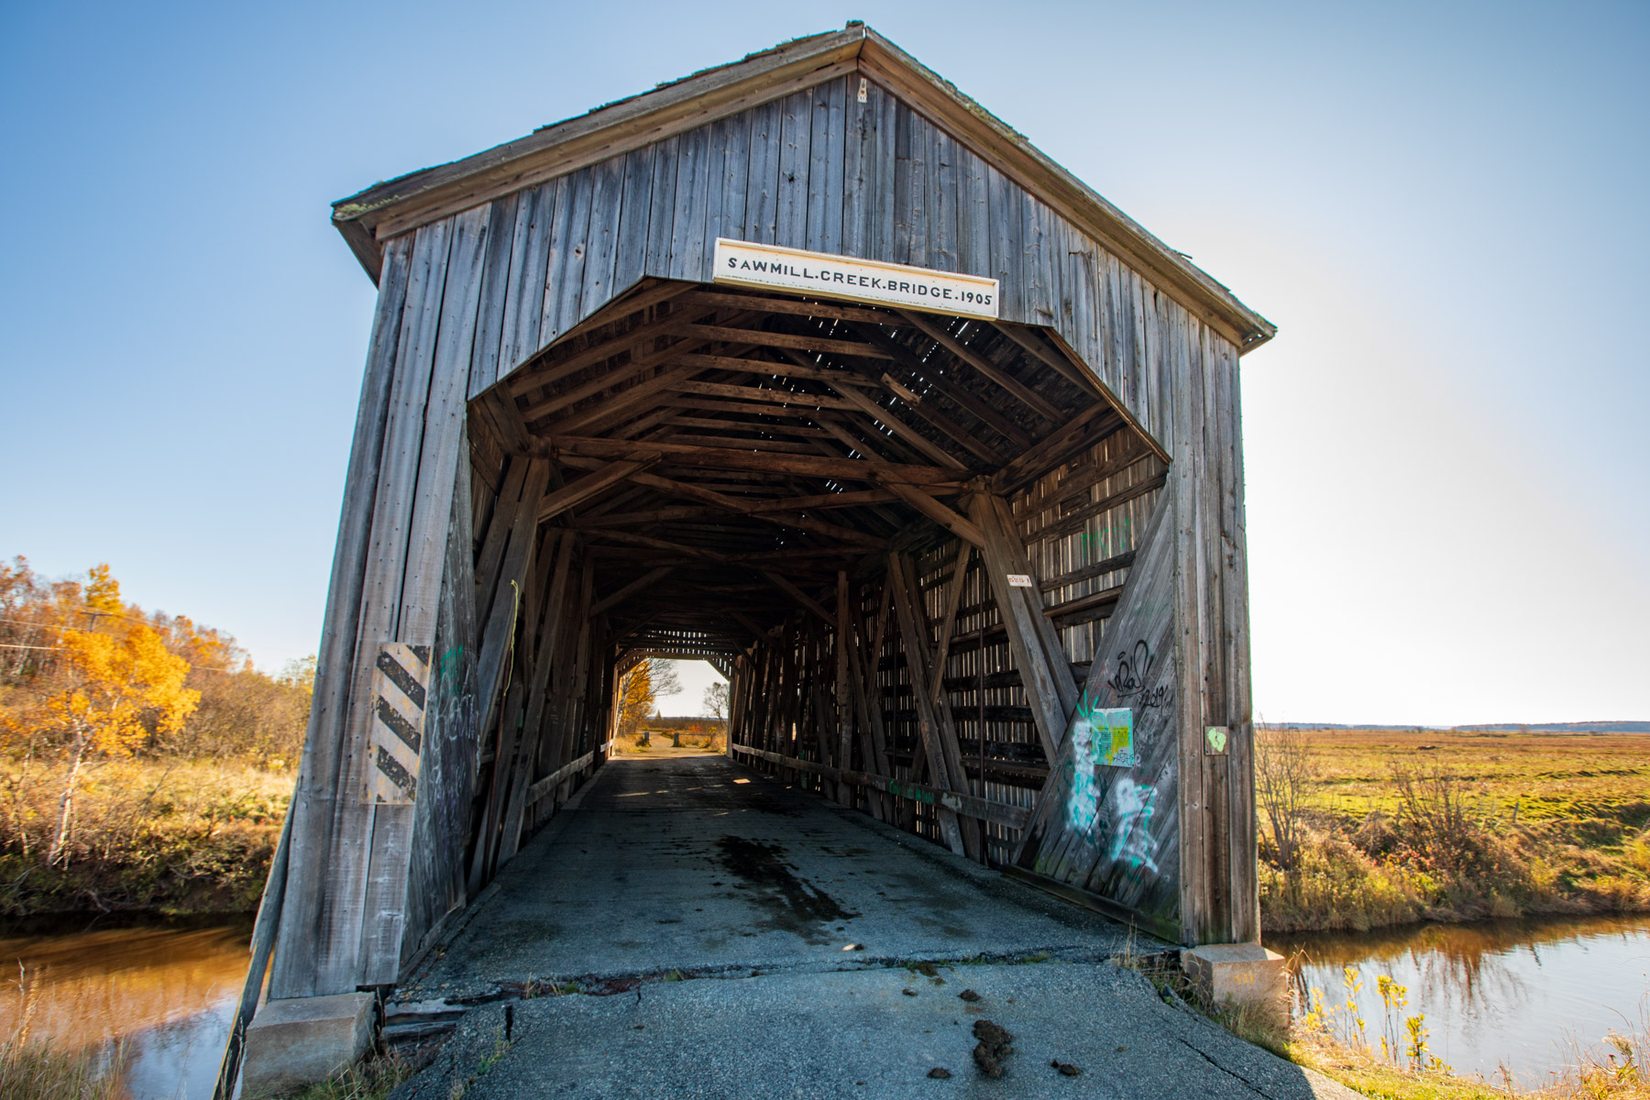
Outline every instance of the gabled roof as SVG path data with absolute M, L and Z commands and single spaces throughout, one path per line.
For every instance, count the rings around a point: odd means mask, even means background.
M 1271 338 L 1277 329 L 1177 251 L 1170 248 L 954 86 L 864 24 L 856 21 L 841 30 L 799 38 L 606 105 L 467 158 L 414 172 L 374 186 L 334 204 L 333 221 L 375 281 L 382 262 L 382 241 L 449 215 L 848 73 L 862 72 L 929 117 L 989 163 L 1153 281 L 1160 288 L 1245 351 Z

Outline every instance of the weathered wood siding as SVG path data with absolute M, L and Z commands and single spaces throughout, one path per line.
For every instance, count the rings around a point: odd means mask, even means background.
M 467 461 L 460 466 L 448 539 L 446 580 L 442 587 L 425 732 L 426 742 L 412 837 L 400 964 L 424 944 L 443 917 L 465 903 L 464 853 L 471 833 L 471 798 L 474 788 L 478 749 L 477 674 L 474 603 L 471 472 Z
M 850 74 L 592 166 L 481 207 L 490 225 L 470 386 L 474 397 L 645 275 L 709 282 L 714 240 L 721 236 L 993 276 L 1002 281 L 1002 319 L 1052 326 L 1164 449 L 1172 450 L 1175 430 L 1165 326 L 1189 324 L 1200 347 L 1213 337 L 1180 306 L 932 122 L 872 81 Z

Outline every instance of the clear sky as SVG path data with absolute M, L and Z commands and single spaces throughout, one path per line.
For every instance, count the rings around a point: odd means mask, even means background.
M 1268 720 L 1428 722 L 1650 718 L 1650 342 L 1640 327 L 1650 292 L 1650 64 L 1650 4 L 1339 4 L 707 3 L 687 4 L 0 4 L 0 555 L 23 553 L 57 576 L 109 560 L 130 599 L 233 631 L 267 669 L 315 649 L 374 290 L 328 222 L 328 203 L 379 179 L 465 155 L 599 104 L 798 35 L 862 18 L 951 80 L 1281 326 L 1277 340 L 1243 360 L 1256 709 Z

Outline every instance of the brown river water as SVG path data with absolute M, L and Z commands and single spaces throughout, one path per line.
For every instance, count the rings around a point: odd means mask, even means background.
M 211 1094 L 227 1033 L 228 1019 L 247 971 L 250 923 L 236 925 L 107 927 L 86 930 L 0 935 L 0 1035 L 13 1036 L 26 1024 L 30 1038 L 62 1048 L 106 1048 L 118 1041 L 126 1048 L 126 1087 L 133 1100 L 191 1100 Z M 65 921 L 70 928 L 85 928 L 85 921 Z
M 1342 966 L 1360 967 L 1365 987 L 1359 999 L 1372 1041 L 1378 1045 L 1381 1011 L 1375 978 L 1382 973 L 1409 987 L 1409 1013 L 1426 1013 L 1432 1052 L 1458 1070 L 1498 1081 L 1504 1064 L 1523 1087 L 1537 1086 L 1575 1060 L 1577 1046 L 1593 1048 L 1608 1030 L 1645 1029 L 1650 1011 L 1650 916 L 1423 926 L 1367 933 L 1267 937 L 1269 947 L 1299 956 L 1298 985 L 1322 989 L 1327 1002 L 1344 1001 Z M 119 1040 L 127 1051 L 126 1085 L 133 1100 L 191 1100 L 211 1094 L 229 1016 L 245 974 L 249 925 L 93 927 L 68 922 L 69 929 L 0 935 L 0 1034 L 14 1036 L 26 1017 L 31 1037 L 64 1047 L 102 1047 Z
M 1297 992 L 1319 989 L 1328 1005 L 1346 1002 L 1342 967 L 1358 967 L 1364 986 L 1356 998 L 1368 1028 L 1369 1042 L 1379 1053 L 1382 1011 L 1376 976 L 1385 974 L 1409 989 L 1405 1016 L 1425 1013 L 1432 1053 L 1462 1074 L 1478 1074 L 1499 1085 L 1504 1065 L 1520 1088 L 1538 1087 L 1577 1063 L 1579 1051 L 1600 1052 L 1606 1032 L 1644 1035 L 1650 1028 L 1650 917 L 1640 916 L 1482 922 L 1464 925 L 1426 925 L 1361 933 L 1267 935 L 1266 945 L 1288 956 L 1299 953 L 1295 968 Z

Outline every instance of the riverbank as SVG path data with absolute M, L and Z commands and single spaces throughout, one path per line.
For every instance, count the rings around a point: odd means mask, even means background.
M 63 776 L 61 767 L 14 759 L 0 760 L 0 917 L 10 920 L 62 913 L 140 912 L 170 916 L 247 914 L 256 909 L 292 790 L 292 774 L 239 763 L 210 760 L 123 760 L 103 763 L 82 773 L 73 805 L 72 827 L 62 857 L 55 865 L 46 858 L 58 822 Z
M 1424 921 L 1453 922 L 1532 915 L 1650 912 L 1650 738 L 1640 734 L 1573 734 L 1330 729 L 1265 731 L 1260 736 L 1258 790 L 1262 825 L 1260 880 L 1263 930 L 1270 932 L 1369 929 Z

